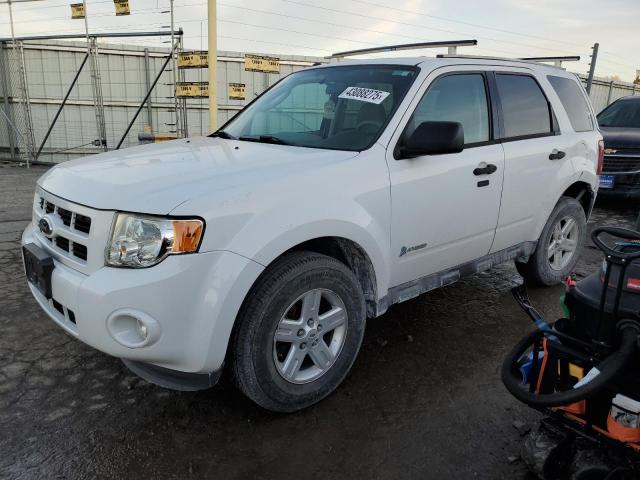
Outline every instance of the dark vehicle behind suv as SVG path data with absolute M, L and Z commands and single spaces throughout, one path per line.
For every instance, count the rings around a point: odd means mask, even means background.
M 599 195 L 640 198 L 640 96 L 638 97 L 625 97 L 616 101 L 603 110 L 597 117 L 604 140 L 604 161 L 600 182 Z

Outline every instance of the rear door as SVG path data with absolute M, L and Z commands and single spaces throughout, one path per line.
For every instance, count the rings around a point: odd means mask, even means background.
M 503 148 L 494 141 L 494 122 L 486 72 L 473 67 L 446 67 L 432 72 L 413 101 L 392 138 L 387 154 L 391 182 L 392 216 L 391 242 L 393 263 L 391 284 L 394 286 L 471 261 L 488 253 L 493 240 L 499 211 L 503 169 Z M 462 123 L 465 136 L 465 148 L 461 153 L 423 156 L 407 159 L 396 159 L 393 150 L 404 135 L 410 135 L 420 123 L 425 121 L 456 121 Z M 496 168 L 492 174 L 473 173 L 477 168 L 493 164 Z
M 503 193 L 496 235 L 491 251 L 496 252 L 523 242 L 537 240 L 543 226 L 558 199 L 558 189 L 574 171 L 568 151 L 569 146 L 566 137 L 561 135 L 554 109 L 539 81 L 531 71 L 523 69 L 504 70 L 496 69 L 494 87 L 501 111 L 500 134 L 505 157 Z

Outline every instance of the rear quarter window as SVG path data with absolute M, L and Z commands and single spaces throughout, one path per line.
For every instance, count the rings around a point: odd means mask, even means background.
M 568 116 L 573 129 L 577 132 L 585 132 L 594 130 L 594 123 L 590 109 L 583 93 L 576 81 L 565 77 L 555 76 L 546 76 L 558 96 Z

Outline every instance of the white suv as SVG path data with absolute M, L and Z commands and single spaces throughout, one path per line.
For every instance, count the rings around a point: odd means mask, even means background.
M 104 352 L 122 359 L 132 371 L 158 385 L 192 391 L 214 385 L 226 362 L 241 390 L 258 404 L 273 411 L 296 411 L 321 400 L 338 386 L 352 366 L 363 338 L 366 319 L 382 315 L 390 306 L 511 259 L 528 280 L 547 285 L 560 282 L 574 266 L 585 238 L 587 220 L 595 198 L 603 144 L 589 101 L 577 78 L 563 70 L 526 62 L 494 59 L 448 57 L 352 61 L 310 68 L 288 76 L 251 103 L 212 136 L 120 150 L 56 166 L 39 180 L 33 206 L 33 220 L 22 236 L 23 252 L 30 289 L 45 312 L 71 335 Z

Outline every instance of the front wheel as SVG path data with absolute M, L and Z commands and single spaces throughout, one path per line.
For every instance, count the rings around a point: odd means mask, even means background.
M 241 310 L 232 345 L 232 369 L 237 384 L 244 394 L 266 409 L 279 412 L 291 412 L 310 406 L 327 396 L 341 383 L 355 360 L 364 335 L 365 317 L 364 297 L 357 279 L 348 267 L 334 258 L 311 252 L 294 252 L 284 256 L 267 269 L 250 293 Z
M 574 269 L 586 237 L 587 224 L 584 210 L 581 205 L 576 199 L 569 197 L 562 197 L 551 214 L 541 234 L 534 252 L 526 263 L 516 262 L 516 267 L 527 283 L 547 286 L 561 283 Z

